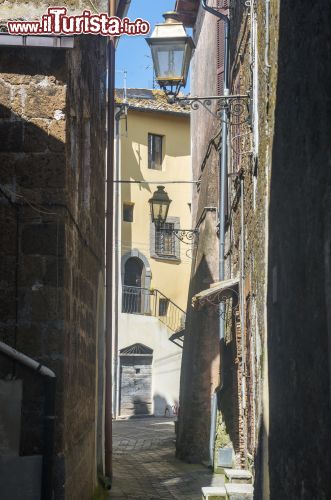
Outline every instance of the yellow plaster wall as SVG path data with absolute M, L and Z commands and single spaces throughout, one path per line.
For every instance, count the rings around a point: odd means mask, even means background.
M 166 181 L 185 180 L 192 181 L 190 150 L 190 126 L 189 117 L 184 117 L 156 112 L 145 112 L 129 110 L 127 121 L 127 134 L 124 119 L 121 123 L 121 179 L 141 181 L 145 180 L 157 182 L 161 184 Z M 158 186 L 152 184 L 121 184 L 121 192 L 122 208 L 124 202 L 134 203 L 134 223 L 124 222 L 122 216 L 122 228 L 121 247 L 122 255 L 134 248 L 143 253 L 150 263 L 152 274 L 151 287 L 159 290 L 183 309 L 186 310 L 190 271 L 192 250 L 190 245 L 180 244 L 180 262 L 174 262 L 170 260 L 157 260 L 150 255 L 150 211 L 148 201 Z M 180 228 L 191 228 L 191 214 L 189 204 L 191 200 L 192 184 L 169 184 L 164 186 L 172 201 L 169 211 L 168 217 L 180 217 Z M 148 132 L 164 136 L 163 143 L 163 160 L 162 171 L 148 169 Z

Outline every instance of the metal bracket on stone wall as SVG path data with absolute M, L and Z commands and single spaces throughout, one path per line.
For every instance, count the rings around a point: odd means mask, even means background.
M 247 121 L 250 115 L 250 108 L 249 104 L 251 98 L 249 94 L 239 94 L 235 95 L 210 96 L 204 97 L 192 97 L 188 96 L 182 97 L 177 97 L 175 100 L 178 104 L 184 107 L 188 106 L 193 110 L 197 110 L 201 107 L 205 108 L 210 114 L 219 119 L 222 111 L 226 110 L 229 118 L 227 123 L 231 123 L 231 116 L 237 117 L 236 118 L 235 124 L 238 125 Z M 211 109 L 214 103 L 219 104 L 216 113 Z M 243 118 L 242 122 L 238 122 L 238 116 Z

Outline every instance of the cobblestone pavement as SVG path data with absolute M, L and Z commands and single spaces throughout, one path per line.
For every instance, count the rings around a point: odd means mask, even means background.
M 175 458 L 175 444 L 174 423 L 172 419 L 145 418 L 113 422 L 113 469 L 114 483 L 109 499 L 161 500 L 175 499 L 196 500 L 201 500 L 201 486 L 214 486 L 224 484 L 222 476 L 213 475 L 209 469 L 202 465 L 187 464 Z

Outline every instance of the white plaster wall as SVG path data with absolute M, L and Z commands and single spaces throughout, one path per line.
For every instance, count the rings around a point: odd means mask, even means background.
M 169 416 L 169 409 L 171 414 L 171 408 L 174 404 L 178 406 L 181 358 L 182 350 L 170 341 L 169 338 L 172 332 L 156 318 L 147 316 L 130 314 L 119 314 L 119 350 L 137 343 L 142 343 L 153 350 L 152 383 L 153 413 L 157 416 Z

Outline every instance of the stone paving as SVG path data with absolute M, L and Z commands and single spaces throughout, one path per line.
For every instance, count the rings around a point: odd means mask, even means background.
M 109 499 L 161 500 L 175 499 L 196 500 L 201 500 L 201 486 L 219 486 L 224 484 L 223 476 L 213 475 L 209 469 L 202 465 L 187 464 L 175 458 L 175 442 L 174 423 L 172 419 L 145 418 L 137 419 L 113 422 L 113 468 L 114 484 Z

